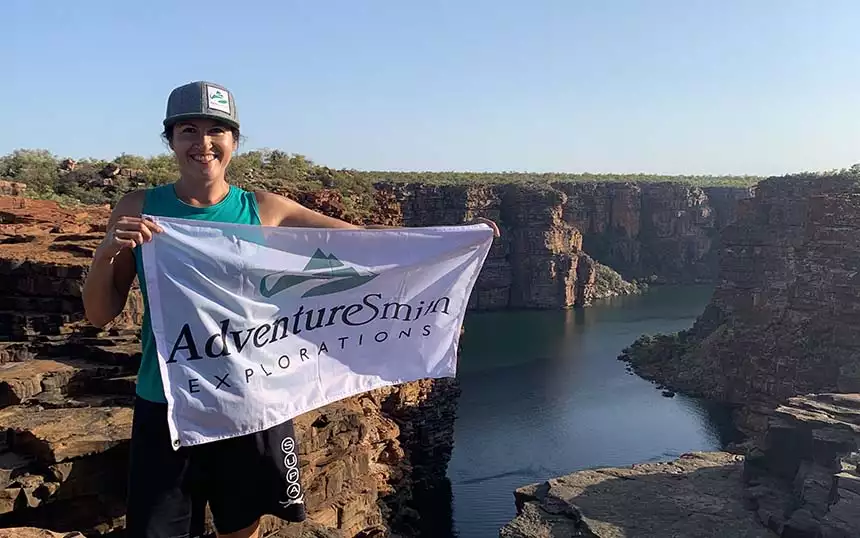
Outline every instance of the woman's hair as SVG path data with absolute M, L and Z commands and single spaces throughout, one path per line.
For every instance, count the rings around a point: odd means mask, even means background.
M 173 133 L 173 125 L 165 127 L 161 134 L 162 139 L 168 144 L 168 146 L 172 145 Z M 221 124 L 225 127 L 229 129 L 232 133 L 235 141 L 239 143 L 242 139 L 239 129 L 235 127 L 225 124 Z

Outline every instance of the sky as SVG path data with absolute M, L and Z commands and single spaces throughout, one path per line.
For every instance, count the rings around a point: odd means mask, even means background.
M 773 175 L 848 167 L 860 160 L 860 3 L 855 0 L 462 0 L 266 0 L 181 2 L 177 0 L 99 1 L 2 0 L 0 92 L 5 129 L 0 130 L 0 156 L 19 148 L 44 148 L 61 157 L 110 159 L 125 152 L 145 156 L 168 152 L 159 135 L 168 93 L 176 86 L 197 79 L 223 84 L 234 93 L 245 139 L 239 151 L 269 148 L 298 153 L 328 167 L 376 170 Z

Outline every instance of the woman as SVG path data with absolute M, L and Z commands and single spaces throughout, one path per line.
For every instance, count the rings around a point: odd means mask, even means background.
M 173 451 L 167 427 L 167 409 L 150 322 L 149 310 L 146 306 L 142 329 L 142 360 L 138 376 L 131 445 L 127 523 L 128 536 L 152 538 L 188 536 L 192 527 L 192 507 L 208 500 L 220 538 L 257 538 L 260 517 L 268 512 L 289 521 L 301 521 L 305 516 L 300 485 L 284 483 L 282 441 L 290 437 L 290 448 L 295 449 L 292 421 L 258 433 Z M 211 221 L 270 226 L 362 228 L 318 213 L 284 197 L 266 192 L 248 192 L 227 183 L 225 174 L 234 151 L 238 148 L 239 122 L 233 95 L 221 85 L 198 81 L 175 88 L 168 99 L 163 135 L 179 164 L 180 176 L 175 183 L 129 193 L 118 202 L 111 215 L 105 238 L 96 251 L 82 293 L 87 320 L 101 328 L 122 313 L 134 276 L 138 277 L 146 304 L 146 290 L 140 246 L 162 230 L 152 221 L 141 218 L 142 214 Z M 279 501 L 284 488 L 294 487 L 287 502 Z M 492 226 L 498 237 L 496 225 L 484 219 L 478 219 Z

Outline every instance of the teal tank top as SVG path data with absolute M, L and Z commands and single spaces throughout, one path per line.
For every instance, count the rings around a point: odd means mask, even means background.
M 192 206 L 183 202 L 176 196 L 173 183 L 146 189 L 142 213 L 150 215 L 228 223 L 261 225 L 261 221 L 255 194 L 231 185 L 228 195 L 216 204 L 204 207 Z M 144 302 L 144 315 L 141 329 L 142 357 L 137 379 L 136 392 L 139 397 L 154 402 L 166 403 L 151 324 L 145 277 L 142 261 L 141 246 L 134 248 L 136 269 Z

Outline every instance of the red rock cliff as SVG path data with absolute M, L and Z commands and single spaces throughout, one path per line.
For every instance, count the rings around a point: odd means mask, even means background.
M 857 471 L 857 451 L 860 446 L 860 394 L 820 394 L 793 398 L 775 410 L 762 444 L 745 457 L 725 452 L 687 453 L 672 461 L 643 463 L 625 467 L 588 469 L 519 488 L 515 493 L 517 516 L 500 530 L 500 538 L 545 538 L 551 536 L 585 536 L 597 538 L 642 537 L 737 538 L 851 538 L 860 535 L 860 475 Z
M 655 279 L 661 282 L 683 282 L 714 281 L 717 271 L 716 252 L 719 246 L 719 231 L 734 219 L 738 200 L 752 197 L 752 189 L 736 187 L 701 187 L 673 183 L 558 183 L 552 186 L 566 194 L 565 220 L 580 230 L 583 236 L 583 248 L 600 262 L 609 265 L 627 279 Z
M 378 184 L 378 188 L 399 203 L 404 222 L 411 226 L 458 224 L 478 216 L 490 218 L 500 226 L 503 235 L 494 244 L 473 293 L 472 309 L 490 309 L 512 307 L 543 308 L 562 308 L 588 304 L 598 295 L 596 261 L 619 272 L 624 278 L 651 279 L 666 282 L 712 281 L 716 274 L 716 248 L 719 244 L 719 230 L 734 219 L 736 201 L 751 196 L 751 189 L 730 187 L 696 187 L 675 183 L 606 183 L 573 182 L 548 185 L 513 184 L 477 185 Z
M 502 236 L 494 242 L 471 298 L 470 309 L 492 309 L 512 307 L 562 308 L 585 302 L 584 288 L 594 276 L 587 271 L 582 283 L 578 278 L 582 239 L 577 229 L 564 222 L 561 215 L 562 193 L 551 189 L 518 189 L 499 185 L 485 186 L 438 186 L 419 184 L 393 184 L 379 187 L 386 192 L 390 192 L 400 205 L 404 223 L 409 226 L 453 225 L 481 216 L 496 221 Z
M 802 175 L 768 179 L 759 184 L 754 198 L 740 201 L 737 220 L 723 230 L 718 284 L 711 301 L 692 329 L 675 336 L 642 339 L 626 356 L 643 375 L 683 390 L 743 406 L 740 425 L 751 431 L 764 430 L 764 415 L 788 397 L 815 392 L 860 392 L 860 238 L 860 173 L 824 176 Z
M 137 328 L 142 309 L 139 291 L 133 290 L 125 316 L 103 331 L 90 327 L 83 319 L 81 289 L 89 259 L 103 233 L 108 209 L 91 207 L 66 211 L 51 203 L 0 196 L 0 492 L 0 528 L 36 526 L 58 531 L 82 531 L 89 535 L 120 532 L 124 525 L 125 481 L 136 369 L 140 361 Z M 297 419 L 304 487 L 312 523 L 298 527 L 282 528 L 276 520 L 265 520 L 266 536 L 373 537 L 389 527 L 410 536 L 422 523 L 415 498 L 443 478 L 453 442 L 453 424 L 458 388 L 451 380 L 426 380 L 362 394 L 303 415 Z M 336 201 L 324 195 L 320 200 L 336 209 Z

